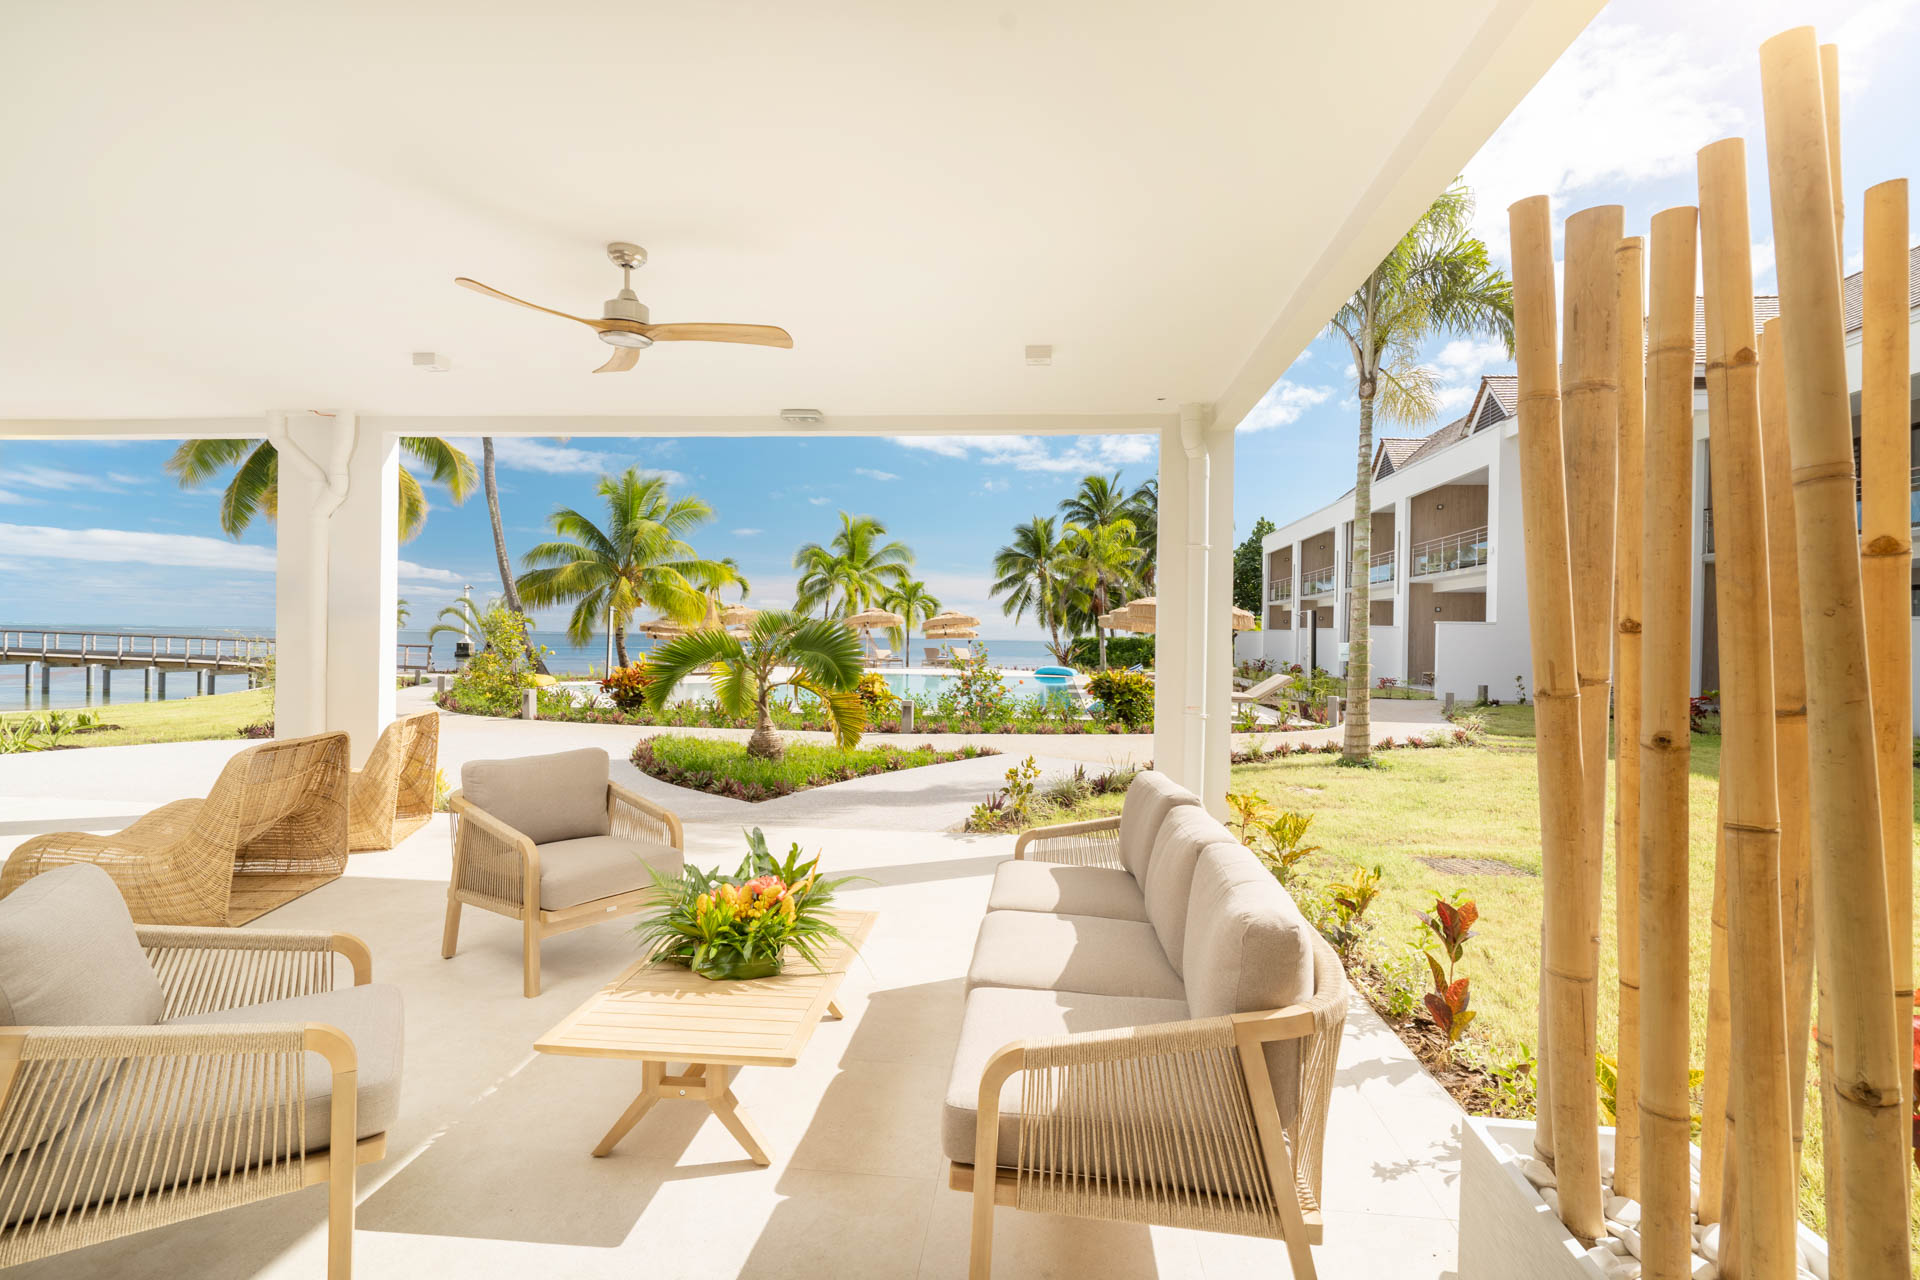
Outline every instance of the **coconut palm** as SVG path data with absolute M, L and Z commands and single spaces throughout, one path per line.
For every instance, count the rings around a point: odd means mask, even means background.
M 820 607 L 823 617 L 845 617 L 873 605 L 907 579 L 915 554 L 900 541 L 884 541 L 888 529 L 875 516 L 854 516 L 844 511 L 840 512 L 841 527 L 827 544 L 807 543 L 795 552 L 792 565 L 802 573 L 796 584 L 795 610 L 805 615 Z
M 1127 498 L 1125 513 L 1135 527 L 1135 542 L 1139 557 L 1137 575 L 1143 588 L 1151 590 L 1157 574 L 1157 544 L 1159 487 L 1157 478 L 1149 478 L 1137 486 Z
M 1432 370 L 1420 362 L 1421 347 L 1432 337 L 1495 336 L 1513 351 L 1512 286 L 1506 275 L 1490 265 L 1487 246 L 1471 234 L 1473 199 L 1465 184 L 1457 178 L 1336 312 L 1327 331 L 1346 340 L 1352 359 L 1359 410 L 1359 423 L 1353 524 L 1347 698 L 1342 758 L 1355 761 L 1370 758 L 1370 631 L 1371 489 L 1375 417 L 1404 422 L 1429 420 L 1437 410 Z
M 478 606 L 471 598 L 463 597 L 443 607 L 437 614 L 438 621 L 428 630 L 427 641 L 430 645 L 439 635 L 446 634 L 476 641 L 481 651 L 486 648 L 485 632 L 482 623 L 486 606 Z
M 1081 599 L 1078 606 L 1091 620 L 1098 647 L 1098 665 L 1104 669 L 1107 664 L 1106 644 L 1107 632 L 1098 621 L 1119 598 L 1139 585 L 1135 572 L 1139 561 L 1132 522 L 1124 517 L 1116 517 L 1107 525 L 1091 527 L 1068 523 L 1063 540 L 1062 564 Z
M 506 607 L 523 618 L 529 629 L 531 625 L 517 589 L 506 544 L 497 485 L 495 449 L 493 437 L 482 437 L 482 471 L 483 489 L 489 516 L 497 566 L 503 588 L 503 597 Z M 541 674 L 549 674 L 541 650 L 536 648 L 531 655 L 535 668 Z
M 275 519 L 277 510 L 277 449 L 265 439 L 232 438 L 183 440 L 164 465 L 183 488 L 200 488 L 229 468 L 234 468 L 222 498 L 220 520 L 222 531 L 238 539 L 255 518 Z M 477 476 L 471 458 L 448 441 L 431 437 L 401 437 L 401 452 L 426 466 L 435 481 L 446 486 L 456 505 L 465 501 L 474 485 Z M 411 540 L 423 527 L 429 507 L 418 478 L 404 465 L 399 470 L 399 520 L 401 541 Z
M 661 710 L 675 687 L 691 673 L 710 664 L 714 667 L 714 699 L 728 715 L 755 718 L 755 727 L 745 749 L 750 756 L 772 759 L 782 755 L 783 744 L 773 727 L 769 709 L 774 691 L 785 685 L 813 694 L 825 708 L 837 742 L 844 747 L 856 746 L 866 725 L 866 709 L 857 692 L 862 669 L 861 646 L 850 629 L 833 620 L 809 618 L 790 611 L 767 611 L 756 616 L 741 639 L 717 627 L 706 627 L 670 641 L 651 655 L 647 698 L 656 711 Z
M 1064 545 L 1052 517 L 1034 516 L 1028 523 L 1015 526 L 1013 540 L 996 551 L 993 561 L 995 580 L 988 590 L 992 596 L 1001 598 L 1002 613 L 1018 622 L 1030 609 L 1037 620 L 1047 626 L 1050 634 L 1049 648 L 1057 661 L 1065 662 L 1067 646 L 1062 644 L 1061 629 L 1069 623 L 1069 604 L 1072 587 L 1071 575 L 1064 561 Z
M 890 590 L 881 600 L 881 607 L 900 615 L 905 623 L 904 628 L 896 628 L 889 632 L 890 639 L 900 653 L 904 655 L 909 651 L 913 626 L 936 615 L 942 608 L 942 602 L 930 593 L 925 583 L 918 580 L 908 579 Z
M 535 609 L 574 604 L 568 625 L 569 640 L 585 646 L 603 617 L 609 625 L 620 666 L 629 662 L 625 641 L 627 626 L 636 610 L 647 606 L 685 625 L 698 625 L 719 588 L 738 581 L 738 574 L 723 562 L 699 558 L 683 536 L 712 518 L 712 507 L 696 496 L 673 498 L 666 480 L 631 467 L 619 475 L 603 475 L 595 489 L 608 508 L 605 529 L 572 507 L 557 508 L 548 519 L 559 539 L 536 545 L 521 557 L 525 570 L 515 582 L 522 599 Z
M 1059 510 L 1066 523 L 1089 528 L 1103 527 L 1121 519 L 1130 519 L 1132 514 L 1129 508 L 1131 499 L 1121 483 L 1120 472 L 1116 471 L 1111 477 L 1091 473 L 1083 477 L 1073 495 L 1061 502 Z

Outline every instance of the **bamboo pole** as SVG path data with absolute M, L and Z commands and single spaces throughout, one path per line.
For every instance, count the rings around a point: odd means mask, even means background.
M 1686 1280 L 1692 1274 L 1689 1054 L 1689 704 L 1693 482 L 1693 331 L 1696 210 L 1676 207 L 1657 214 L 1651 224 L 1645 439 L 1646 502 L 1643 535 L 1643 630 L 1639 909 L 1641 997 L 1641 1256 L 1646 1280 Z
M 1697 1219 L 1704 1225 L 1722 1221 L 1724 1185 L 1728 1151 L 1731 1071 L 1731 1030 L 1728 927 L 1727 858 L 1724 824 L 1726 805 L 1725 771 L 1723 765 L 1716 797 L 1714 875 L 1711 892 L 1707 1017 L 1703 1066 L 1703 1091 Z
M 1819 47 L 1820 74 L 1824 122 L 1826 133 L 1830 197 L 1831 201 L 1837 269 L 1844 280 L 1844 238 L 1845 218 L 1841 129 L 1841 109 L 1839 89 L 1838 45 L 1828 44 Z
M 1622 238 L 1616 249 L 1618 300 L 1618 474 L 1615 532 L 1616 551 L 1614 689 L 1615 715 L 1615 888 L 1617 964 L 1619 983 L 1613 1192 L 1637 1200 L 1640 1194 L 1639 910 L 1640 762 L 1642 536 L 1644 505 L 1644 241 L 1639 237 Z
M 1767 517 L 1758 405 L 1758 371 L 1744 141 L 1736 138 L 1713 143 L 1698 153 L 1711 458 L 1716 526 L 1716 584 L 1721 656 L 1722 806 L 1719 822 L 1726 846 L 1731 1044 L 1734 1171 L 1730 1179 L 1738 1242 L 1726 1250 L 1739 1280 L 1794 1280 L 1799 1266 L 1795 1237 L 1797 1179 L 1792 1156 L 1786 1029 L 1785 969 L 1780 921 L 1779 837 Z
M 1909 256 L 1907 182 L 1900 178 L 1868 189 L 1863 207 L 1862 358 L 1860 457 L 1861 513 L 1860 551 L 1882 817 L 1882 831 L 1893 961 L 1893 999 L 1895 1028 L 1909 1027 L 1913 1010 L 1912 877 L 1912 813 L 1907 800 L 1912 788 L 1911 511 Z M 1912 1114 L 1912 1075 L 1901 1071 L 1903 1114 Z
M 1801 1168 L 1813 977 L 1813 926 L 1809 856 L 1811 834 L 1808 816 L 1808 751 L 1804 649 L 1801 635 L 1791 470 L 1785 413 L 1785 381 L 1780 320 L 1768 319 L 1762 331 L 1759 399 L 1768 511 L 1769 581 L 1773 621 L 1776 763 L 1781 829 L 1780 851 L 1781 929 L 1785 962 L 1788 1061 L 1794 1169 Z
M 1573 1236 L 1590 1242 L 1604 1233 L 1598 1149 L 1598 1109 L 1594 1075 L 1595 995 L 1593 901 L 1580 902 L 1587 843 L 1584 831 L 1580 685 L 1576 660 L 1572 580 L 1556 348 L 1551 216 L 1546 196 L 1527 198 L 1510 207 L 1521 473 L 1538 753 L 1546 930 L 1546 969 L 1541 998 L 1549 1011 L 1551 1090 L 1557 1183 L 1562 1220 Z
M 1892 963 L 1862 592 L 1854 518 L 1851 425 L 1827 136 L 1817 49 L 1810 27 L 1773 36 L 1761 48 L 1763 98 L 1782 314 L 1808 694 L 1815 906 L 1823 998 L 1820 1020 L 1834 1047 L 1829 1090 L 1836 1121 L 1824 1138 L 1835 1145 L 1834 1174 L 1827 1187 L 1829 1220 L 1839 1222 L 1850 1280 L 1908 1275 L 1906 1164 L 1909 1138 L 1899 1078 L 1906 1065 L 1891 1016 Z

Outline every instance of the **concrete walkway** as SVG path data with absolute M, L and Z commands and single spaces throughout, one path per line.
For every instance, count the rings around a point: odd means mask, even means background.
M 848 905 L 880 912 L 879 926 L 841 995 L 848 1019 L 823 1024 L 797 1068 L 742 1071 L 733 1088 L 775 1147 L 773 1167 L 755 1168 L 702 1108 L 661 1104 L 607 1160 L 587 1152 L 639 1086 L 635 1065 L 534 1055 L 531 1042 L 634 957 L 634 941 L 623 926 L 586 929 L 548 941 L 543 953 L 545 992 L 533 1001 L 520 997 L 518 928 L 511 920 L 468 909 L 456 958 L 439 958 L 450 850 L 447 823 L 435 821 L 396 850 L 353 855 L 346 876 L 262 919 L 261 927 L 342 929 L 370 942 L 379 980 L 401 986 L 408 1006 L 406 1082 L 388 1159 L 362 1173 L 356 1274 L 364 1280 L 450 1275 L 476 1280 L 762 1277 L 943 1278 L 965 1275 L 968 1198 L 947 1188 L 939 1120 L 971 948 L 995 867 L 1011 853 L 1011 837 L 954 835 L 941 828 L 1011 761 L 998 758 L 865 779 L 753 807 L 675 791 L 695 863 L 733 864 L 747 819 L 824 857 L 830 873 L 867 876 L 847 894 Z M 1351 1004 L 1326 1146 L 1326 1243 L 1314 1251 L 1325 1280 L 1436 1280 L 1454 1275 L 1460 1111 L 1361 1000 Z M 10 1270 L 9 1280 L 311 1279 L 324 1273 L 324 1197 L 319 1188 Z M 202 791 L 241 742 L 79 750 L 0 757 L 0 850 L 59 824 L 110 830 L 158 802 Z M 1237 1237 L 1001 1212 L 996 1277 L 1285 1277 L 1291 1272 L 1279 1244 Z M 455 776 L 461 759 L 604 743 L 621 772 L 636 730 L 447 718 L 442 763 Z

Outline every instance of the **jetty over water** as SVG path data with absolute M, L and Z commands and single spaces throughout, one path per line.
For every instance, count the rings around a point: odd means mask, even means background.
M 196 693 L 213 693 L 218 676 L 244 677 L 250 688 L 270 673 L 276 645 L 272 638 L 238 635 L 220 636 L 108 631 L 62 631 L 0 627 L 0 666 L 20 664 L 26 691 L 31 694 L 34 669 L 38 666 L 42 694 L 49 692 L 53 668 L 83 668 L 89 692 L 97 669 L 103 694 L 110 693 L 112 672 L 134 670 L 142 672 L 144 690 L 151 695 L 157 680 L 159 695 L 164 699 L 168 675 L 192 675 Z M 404 673 L 425 674 L 431 669 L 431 644 L 422 643 L 399 643 L 396 666 Z

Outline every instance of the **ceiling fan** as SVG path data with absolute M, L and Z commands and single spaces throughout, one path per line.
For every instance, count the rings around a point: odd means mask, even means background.
M 467 277 L 456 277 L 456 283 L 473 291 L 586 325 L 595 330 L 602 341 L 616 348 L 612 356 L 593 372 L 618 372 L 633 369 L 639 352 L 657 341 L 706 341 L 792 348 L 792 337 L 782 328 L 766 325 L 707 323 L 650 324 L 648 310 L 631 288 L 631 270 L 648 262 L 644 248 L 628 242 L 612 242 L 607 247 L 608 258 L 623 271 L 623 286 L 615 297 L 604 302 L 602 319 L 589 319 L 543 307 L 505 293 Z

